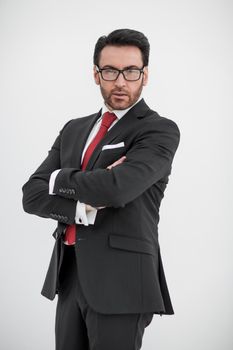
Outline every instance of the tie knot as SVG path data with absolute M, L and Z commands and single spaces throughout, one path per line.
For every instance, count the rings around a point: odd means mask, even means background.
M 106 112 L 103 115 L 101 125 L 101 126 L 105 126 L 108 129 L 115 119 L 117 119 L 116 115 L 114 113 Z

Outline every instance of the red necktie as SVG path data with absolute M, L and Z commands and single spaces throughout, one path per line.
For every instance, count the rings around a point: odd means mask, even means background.
M 103 114 L 102 121 L 99 129 L 97 133 L 91 142 L 86 150 L 84 157 L 83 158 L 82 165 L 81 167 L 84 171 L 90 158 L 93 152 L 97 145 L 105 135 L 113 122 L 117 117 L 114 113 L 107 112 Z M 68 226 L 65 233 L 64 241 L 67 245 L 71 245 L 75 244 L 76 236 L 76 224 L 74 224 Z

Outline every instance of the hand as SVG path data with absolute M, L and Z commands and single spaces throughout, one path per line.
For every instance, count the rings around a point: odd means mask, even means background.
M 126 156 L 123 156 L 116 161 L 107 167 L 107 169 L 109 169 L 110 171 L 111 168 L 116 166 L 122 163 L 123 163 L 123 162 L 126 158 Z
M 92 211 L 93 209 L 97 209 L 87 204 L 85 204 L 86 208 L 85 206 L 86 212 Z
M 123 156 L 116 161 L 107 167 L 107 169 L 109 169 L 110 171 L 111 168 L 116 166 L 122 163 L 126 158 L 126 156 Z M 101 209 L 106 207 L 98 207 L 94 208 L 91 206 L 86 204 L 86 211 L 88 212 L 94 209 Z

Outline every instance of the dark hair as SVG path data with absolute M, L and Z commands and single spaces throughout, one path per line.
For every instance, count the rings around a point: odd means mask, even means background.
M 95 46 L 93 60 L 95 65 L 99 65 L 100 54 L 103 48 L 108 45 L 121 46 L 125 46 L 129 45 L 138 47 L 141 50 L 143 63 L 144 66 L 148 66 L 149 58 L 150 45 L 146 36 L 142 33 L 138 31 L 130 29 L 117 29 L 112 32 L 107 36 L 101 36 L 97 41 Z

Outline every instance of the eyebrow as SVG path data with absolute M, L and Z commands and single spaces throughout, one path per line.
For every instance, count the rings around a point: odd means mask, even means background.
M 131 66 L 127 66 L 123 68 L 123 70 L 133 68 L 141 69 L 137 66 L 135 65 L 129 65 Z M 104 66 L 100 69 L 110 68 L 115 69 L 119 69 L 115 67 L 110 65 L 106 65 Z

